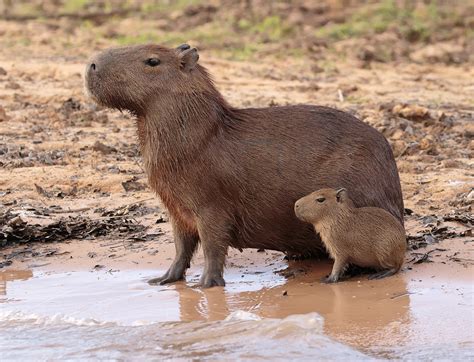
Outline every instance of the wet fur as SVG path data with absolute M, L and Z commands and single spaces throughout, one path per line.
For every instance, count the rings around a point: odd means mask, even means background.
M 331 108 L 305 105 L 256 109 L 238 109 L 229 105 L 217 90 L 205 68 L 197 64 L 188 69 L 182 67 L 181 51 L 150 45 L 106 50 L 94 58 L 101 73 L 92 75 L 88 73 L 86 79 L 87 87 L 95 100 L 109 107 L 129 110 L 136 115 L 140 146 L 150 185 L 158 194 L 169 211 L 173 225 L 177 256 L 167 274 L 154 281 L 164 283 L 182 279 L 199 241 L 204 249 L 205 268 L 201 281 L 202 286 L 224 285 L 222 274 L 228 247 L 243 248 L 264 248 L 304 255 L 320 254 L 323 249 L 320 240 L 309 226 L 296 218 L 293 211 L 294 201 L 318 188 L 343 186 L 350 189 L 356 206 L 380 206 L 403 222 L 403 202 L 397 169 L 389 144 L 379 132 L 348 114 Z M 162 58 L 162 67 L 156 73 L 136 65 L 152 53 Z

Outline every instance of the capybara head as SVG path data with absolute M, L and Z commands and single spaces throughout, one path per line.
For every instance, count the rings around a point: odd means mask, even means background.
M 161 97 L 166 96 L 178 97 L 182 92 L 193 92 L 198 84 L 208 79 L 204 76 L 205 70 L 197 64 L 199 57 L 197 50 L 185 44 L 173 49 L 167 48 L 157 45 L 149 44 L 108 49 L 94 56 L 87 66 L 85 78 L 86 88 L 95 101 L 110 108 L 125 109 L 137 114 L 145 113 L 147 106 Z
M 346 189 L 342 188 L 337 189 L 325 188 L 314 192 L 296 201 L 294 208 L 296 216 L 301 220 L 310 223 L 314 223 L 323 219 L 324 217 L 333 215 L 338 210 L 342 208 L 346 208 L 352 204 L 351 200 L 348 197 Z

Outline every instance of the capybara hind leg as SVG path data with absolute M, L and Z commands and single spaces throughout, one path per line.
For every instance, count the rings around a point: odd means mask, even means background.
M 338 282 L 344 271 L 347 264 L 346 259 L 336 258 L 330 275 L 327 277 L 322 279 L 322 282 L 327 283 L 334 283 Z
M 396 274 L 398 270 L 394 268 L 394 269 L 383 270 L 379 272 L 373 274 L 368 277 L 369 280 L 376 279 L 381 279 Z
M 203 249 L 205 261 L 205 267 L 202 275 L 200 281 L 200 287 L 207 288 L 215 286 L 225 286 L 225 282 L 223 276 L 223 271 L 226 257 L 227 253 L 227 246 L 211 245 L 203 245 Z
M 168 270 L 163 276 L 149 280 L 148 283 L 154 285 L 172 283 L 184 279 L 186 269 L 190 267 L 190 262 L 198 244 L 199 238 L 198 234 L 187 232 L 174 222 L 172 222 L 176 253 L 174 261 Z
M 206 223 L 198 223 L 198 228 L 205 261 L 205 266 L 200 281 L 200 287 L 207 288 L 215 286 L 225 286 L 223 275 L 224 266 L 230 237 L 228 233 L 229 229 L 227 225 L 217 225 L 216 222 L 219 218 L 215 217 L 210 218 L 214 221 Z

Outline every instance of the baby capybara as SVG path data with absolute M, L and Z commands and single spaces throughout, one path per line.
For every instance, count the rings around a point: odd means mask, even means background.
M 332 272 L 324 281 L 330 283 L 337 282 L 344 272 L 346 266 L 350 264 L 377 269 L 379 272 L 370 276 L 369 279 L 377 279 L 392 275 L 398 272 L 403 265 L 406 248 L 406 238 L 404 229 L 400 221 L 387 211 L 376 207 L 363 207 L 357 208 L 348 196 L 344 187 L 337 190 L 326 188 L 314 192 L 298 200 L 295 204 L 295 213 L 298 218 L 313 225 L 316 232 L 318 232 L 327 250 L 334 261 Z
M 199 56 L 196 49 L 185 44 L 175 49 L 154 45 L 142 45 L 108 49 L 93 57 L 86 70 L 86 88 L 97 102 L 108 107 L 130 111 L 136 118 L 139 143 L 150 185 L 160 197 L 169 212 L 175 239 L 176 257 L 168 271 L 161 277 L 149 282 L 162 284 L 182 280 L 199 242 L 203 249 L 205 264 L 200 283 L 203 287 L 224 286 L 223 271 L 228 248 L 262 248 L 309 256 L 325 250 L 312 229 L 296 218 L 293 211 L 294 202 L 311 191 L 327 185 L 333 187 L 341 185 L 352 190 L 356 206 L 374 206 L 383 208 L 403 222 L 403 201 L 397 169 L 389 143 L 378 131 L 349 114 L 331 108 L 308 105 L 239 109 L 229 105 L 216 88 L 207 70 L 198 63 Z

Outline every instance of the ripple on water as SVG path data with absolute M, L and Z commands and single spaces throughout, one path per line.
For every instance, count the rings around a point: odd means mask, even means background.
M 212 322 L 167 322 L 138 326 L 124 325 L 72 318 L 67 316 L 42 317 L 17 313 L 1 314 L 0 325 L 2 359 L 24 359 L 32 356 L 32 350 L 36 359 L 81 358 L 104 358 L 117 359 L 154 358 L 253 359 L 261 358 L 280 359 L 297 358 L 301 360 L 350 358 L 351 359 L 367 359 L 366 355 L 332 340 L 323 334 L 323 319 L 318 314 L 294 315 L 281 319 L 262 318 L 246 311 L 234 311 L 225 320 Z

